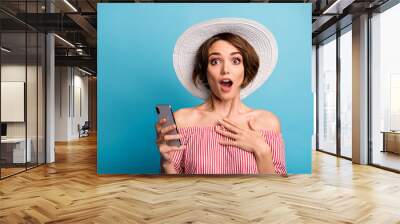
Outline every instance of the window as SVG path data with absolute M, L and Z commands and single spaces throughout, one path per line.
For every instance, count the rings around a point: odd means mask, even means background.
M 329 40 L 321 45 L 319 45 L 318 52 L 318 104 L 319 108 L 318 113 L 318 149 L 321 150 L 332 153 L 336 153 L 336 40 L 334 35 L 329 42 Z
M 400 4 L 399 4 L 379 14 L 375 14 L 371 19 L 372 61 L 371 84 L 371 119 L 372 151 L 371 158 L 373 164 L 397 170 L 400 170 L 400 64 L 398 59 L 400 58 L 400 34 L 398 31 L 398 25 L 400 22 Z
M 340 144 L 341 142 L 340 150 L 340 154 L 345 157 L 352 158 L 352 36 L 351 25 L 341 33 L 340 40 L 340 123 Z

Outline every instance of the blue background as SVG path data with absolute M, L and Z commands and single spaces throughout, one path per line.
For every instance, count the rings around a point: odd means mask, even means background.
M 209 19 L 225 17 L 237 17 L 251 19 L 263 24 L 274 34 L 278 44 L 279 56 L 277 66 L 266 83 L 254 93 L 245 99 L 244 103 L 253 108 L 265 109 L 274 112 L 280 119 L 282 132 L 286 147 L 286 160 L 288 173 L 311 173 L 311 140 L 313 124 L 313 101 L 311 87 L 311 4 L 264 4 L 258 3 L 228 4 L 114 4 L 98 4 L 98 156 L 98 174 L 159 174 L 159 154 L 156 146 L 154 125 L 156 121 L 155 105 L 160 103 L 171 104 L 174 110 L 185 107 L 191 107 L 203 102 L 186 91 L 177 78 L 173 67 L 172 54 L 177 39 L 186 29 L 195 24 Z

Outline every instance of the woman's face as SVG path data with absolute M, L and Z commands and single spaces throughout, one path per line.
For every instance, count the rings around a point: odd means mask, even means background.
M 244 75 L 244 71 L 243 58 L 239 50 L 229 42 L 222 40 L 218 40 L 212 44 L 208 51 L 208 60 L 207 75 L 208 83 L 213 94 L 222 100 L 227 100 L 232 99 L 239 95 L 240 95 L 241 85 L 243 83 Z

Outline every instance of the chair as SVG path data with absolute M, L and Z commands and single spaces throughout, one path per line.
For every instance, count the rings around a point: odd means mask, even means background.
M 84 125 L 80 126 L 78 123 L 78 126 L 79 138 L 83 137 L 87 137 L 89 134 L 90 124 L 89 126 L 89 121 L 85 121 Z

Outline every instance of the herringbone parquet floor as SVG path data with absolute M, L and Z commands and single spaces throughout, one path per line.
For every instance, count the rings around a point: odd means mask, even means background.
M 400 223 L 400 175 L 368 166 L 351 165 L 351 162 L 318 152 L 313 154 L 313 175 L 294 175 L 287 178 L 268 176 L 204 177 L 189 177 L 131 176 L 127 175 L 113 176 L 97 176 L 96 171 L 96 138 L 90 137 L 74 142 L 56 145 L 56 163 L 40 167 L 4 180 L 0 181 L 0 223 L 371 223 L 375 224 Z

